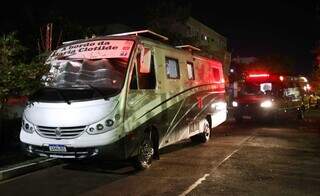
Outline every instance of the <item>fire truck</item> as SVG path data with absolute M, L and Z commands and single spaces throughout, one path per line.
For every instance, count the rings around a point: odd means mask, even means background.
M 263 72 L 247 72 L 239 83 L 237 93 L 232 102 L 233 113 L 236 121 L 239 122 L 244 119 L 267 120 L 277 120 L 281 117 L 293 116 L 299 119 L 304 119 L 304 113 L 307 107 L 303 99 L 303 95 L 301 87 L 299 85 L 298 77 L 292 76 L 286 76 L 278 74 Z

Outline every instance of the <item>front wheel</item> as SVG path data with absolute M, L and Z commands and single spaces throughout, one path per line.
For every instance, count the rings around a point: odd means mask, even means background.
M 139 170 L 143 170 L 148 168 L 151 166 L 152 158 L 154 154 L 154 150 L 153 145 L 151 138 L 151 134 L 146 134 L 145 138 L 144 139 L 141 143 L 138 148 L 138 154 L 134 159 L 134 167 Z

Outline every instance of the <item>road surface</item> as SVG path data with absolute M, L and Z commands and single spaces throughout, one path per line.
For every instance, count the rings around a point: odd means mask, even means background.
M 55 196 L 70 196 L 74 195 L 81 196 L 104 195 L 186 195 L 320 195 L 320 130 L 318 126 L 309 127 L 307 122 L 301 124 L 294 121 L 285 121 L 281 124 L 275 124 L 253 123 L 244 121 L 241 125 L 231 122 L 226 123 L 214 130 L 211 140 L 205 144 L 195 144 L 188 140 L 162 150 L 160 160 L 154 162 L 150 169 L 137 172 L 127 163 L 100 161 L 91 161 L 82 163 L 64 164 L 41 170 L 0 183 L 0 196 L 6 196 L 34 196 L 38 195 Z

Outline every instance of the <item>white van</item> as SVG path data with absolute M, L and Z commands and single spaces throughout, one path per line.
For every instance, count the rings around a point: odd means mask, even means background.
M 24 111 L 20 139 L 28 152 L 42 156 L 79 159 L 98 155 L 102 155 L 108 159 L 125 159 L 134 158 L 136 166 L 141 169 L 150 167 L 152 158 L 159 158 L 159 149 L 187 138 L 204 142 L 209 140 L 211 129 L 224 122 L 226 118 L 225 88 L 221 62 L 192 54 L 196 48 L 189 46 L 176 48 L 163 43 L 167 38 L 150 31 L 141 31 L 70 42 L 59 48 L 51 54 L 47 61 L 51 68 L 50 72 L 45 78 L 45 86 L 30 97 L 29 103 Z M 151 36 L 162 41 L 146 38 Z

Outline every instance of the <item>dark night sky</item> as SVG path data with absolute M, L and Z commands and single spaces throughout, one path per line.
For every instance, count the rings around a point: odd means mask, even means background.
M 266 1 L 216 1 L 192 0 L 179 0 L 177 4 L 183 5 L 188 1 L 191 5 L 192 16 L 200 21 L 228 38 L 228 44 L 233 56 L 258 56 L 278 53 L 282 55 L 289 56 L 297 62 L 295 66 L 298 71 L 307 73 L 311 71 L 313 57 L 311 52 L 317 40 L 320 40 L 320 21 L 316 16 L 316 6 L 320 2 L 315 0 L 307 0 L 295 2 L 287 1 L 276 1 L 272 0 Z M 40 20 L 45 16 L 48 11 L 53 10 L 60 14 L 68 17 L 80 24 L 89 25 L 96 25 L 110 23 L 124 23 L 130 26 L 137 26 L 145 23 L 144 10 L 148 8 L 144 2 L 148 2 L 148 6 L 153 1 L 137 0 L 128 2 L 124 1 L 114 1 L 111 5 L 109 1 L 76 1 L 68 2 L 60 1 L 45 1 L 41 3 L 35 3 L 27 2 L 22 4 L 12 1 L 7 7 L 1 6 L 0 17 L 1 15 L 1 32 L 4 32 L 23 28 L 33 20 Z

